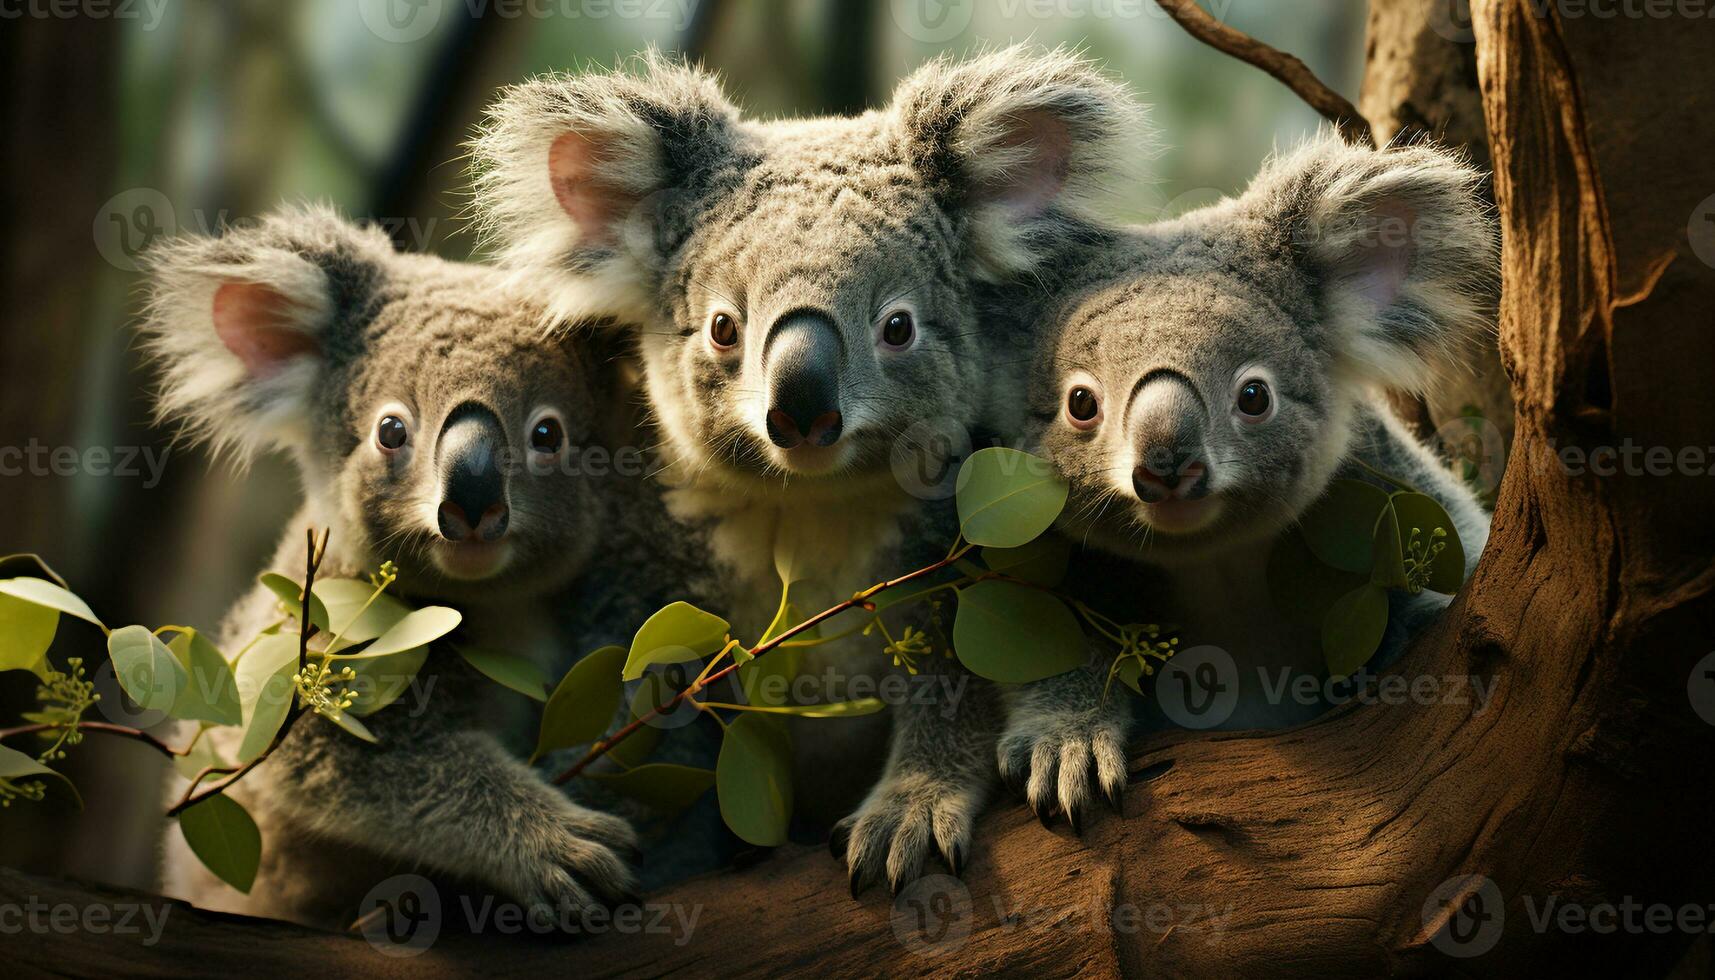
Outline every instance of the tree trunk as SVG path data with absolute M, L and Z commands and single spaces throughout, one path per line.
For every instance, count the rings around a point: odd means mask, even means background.
M 416 961 L 377 957 L 360 941 L 186 911 L 169 916 L 160 962 L 256 968 L 279 959 L 316 970 L 360 954 L 366 967 L 505 973 L 573 966 L 586 975 L 874 975 L 1167 976 L 1440 973 L 1512 975 L 1558 967 L 1612 974 L 1662 975 L 1682 957 L 1697 933 L 1656 929 L 1638 908 L 1702 906 L 1706 930 L 1715 861 L 1703 838 L 1715 787 L 1707 772 L 1715 723 L 1715 662 L 1697 667 L 1715 637 L 1715 483 L 1705 415 L 1688 397 L 1715 390 L 1715 224 L 1715 141 L 1710 30 L 1680 19 L 1565 17 L 1529 0 L 1478 0 L 1472 26 L 1505 251 L 1500 339 L 1518 407 L 1517 432 L 1487 551 L 1463 595 L 1395 670 L 1410 685 L 1439 684 L 1448 696 L 1347 706 L 1288 732 L 1167 735 L 1136 754 L 1124 817 L 1095 818 L 1082 838 L 1041 829 L 1021 806 L 999 806 L 982 821 L 978 848 L 963 882 L 932 877 L 894 901 L 875 888 L 852 902 L 842 867 L 819 848 L 788 847 L 749 869 L 696 880 L 650 899 L 698 916 L 691 941 L 676 932 L 604 933 L 568 946 L 449 938 Z M 136 939 L 80 935 L 78 959 L 26 934 L 13 959 L 40 969 L 125 964 Z M 1661 454 L 1623 453 L 1614 476 L 1558 450 L 1665 446 L 1680 471 L 1652 476 Z M 0 902 L 56 885 L 0 876 Z M 1562 917 L 1568 904 L 1593 918 L 1577 931 Z M 1472 704 L 1470 680 L 1493 692 Z M 1618 932 L 1600 929 L 1611 903 Z

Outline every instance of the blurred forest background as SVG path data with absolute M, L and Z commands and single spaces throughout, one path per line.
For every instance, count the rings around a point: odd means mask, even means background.
M 1267 153 L 1315 131 L 1318 116 L 1273 79 L 1190 38 L 1149 0 L 881 0 L 877 2 L 750 0 L 125 0 L 108 4 L 38 5 L 0 22 L 0 64 L 8 92 L 0 116 L 8 227 L 0 260 L 5 322 L 0 332 L 0 447 L 73 448 L 79 473 L 0 475 L 0 553 L 39 552 L 110 623 L 213 625 L 256 575 L 296 503 L 296 478 L 283 460 L 264 459 L 244 474 L 170 442 L 148 422 L 148 376 L 133 345 L 138 253 L 163 234 L 210 232 L 291 199 L 322 199 L 386 227 L 401 247 L 465 258 L 476 244 L 458 217 L 465 201 L 462 145 L 498 87 L 541 71 L 610 63 L 649 45 L 699 58 L 722 73 L 736 102 L 758 116 L 851 112 L 884 103 L 897 79 L 930 56 L 1019 41 L 1078 44 L 1121 76 L 1151 105 L 1161 141 L 1154 182 L 1131 189 L 1125 219 L 1146 220 L 1179 212 L 1241 187 Z M 0 811 L 0 865 L 142 887 L 152 886 L 164 763 L 144 746 L 96 736 L 74 751 L 66 767 L 89 806 L 78 814 L 63 794 Z M 1298 56 L 1331 87 L 1355 99 L 1363 65 L 1365 5 L 1351 0 L 1305 4 L 1251 0 L 1214 0 L 1211 9 L 1222 21 Z M 136 475 L 98 473 L 88 449 L 168 453 L 157 478 L 139 459 Z M 99 632 L 71 620 L 62 624 L 53 657 L 103 658 Z M 34 677 L 0 673 L 0 719 L 9 722 L 33 699 Z

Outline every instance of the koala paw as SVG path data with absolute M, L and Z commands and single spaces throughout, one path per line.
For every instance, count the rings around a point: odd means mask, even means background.
M 1023 795 L 1044 826 L 1051 826 L 1055 813 L 1065 814 L 1074 832 L 1082 834 L 1083 819 L 1092 795 L 1091 778 L 1092 767 L 1106 801 L 1119 813 L 1127 776 L 1127 715 L 1108 707 L 1074 713 L 1016 712 L 996 746 L 1001 780 L 1016 794 Z
M 636 903 L 636 880 L 629 866 L 641 856 L 635 832 L 622 818 L 574 806 L 573 813 L 524 831 L 505 875 L 508 890 L 529 907 L 545 906 L 554 911 L 589 908 L 598 904 L 615 905 Z
M 983 803 L 984 787 L 978 784 L 962 785 L 951 779 L 921 773 L 883 779 L 858 810 L 837 823 L 830 837 L 830 852 L 847 862 L 853 898 L 884 875 L 894 895 L 919 876 L 932 846 L 954 876 L 961 875 L 970 852 L 973 822 Z

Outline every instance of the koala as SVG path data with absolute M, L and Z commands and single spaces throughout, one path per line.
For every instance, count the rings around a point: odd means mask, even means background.
M 266 449 L 285 449 L 297 463 L 305 498 L 270 567 L 301 582 L 307 525 L 330 532 L 321 577 L 362 577 L 389 559 L 399 567 L 398 591 L 414 603 L 445 602 L 464 612 L 459 638 L 546 660 L 559 646 L 541 600 L 576 576 L 593 555 L 606 514 L 603 489 L 566 464 L 566 455 L 598 438 L 600 369 L 581 342 L 541 330 L 541 308 L 484 267 L 395 252 L 385 235 L 314 207 L 282 210 L 217 238 L 187 237 L 152 254 L 144 344 L 161 371 L 158 416 L 241 462 Z M 271 756 L 228 792 L 252 813 L 263 834 L 263 861 L 251 894 L 243 897 L 203 870 L 175 830 L 167 835 L 167 890 L 202 905 L 343 929 L 354 920 L 364 893 L 390 874 L 428 868 L 522 902 L 581 907 L 630 893 L 636 836 L 625 819 L 579 805 L 554 789 L 506 749 L 507 725 L 522 703 L 437 646 L 421 673 L 433 704 L 391 705 L 366 719 L 379 743 L 367 744 L 314 716 L 302 718 Z M 219 633 L 229 656 L 278 617 L 276 596 L 258 585 L 229 612 Z M 239 732 L 216 728 L 206 734 L 230 760 Z M 176 777 L 169 796 L 176 800 L 187 784 Z
M 977 320 L 975 293 L 997 282 L 1024 280 L 1079 238 L 1105 181 L 1139 158 L 1140 112 L 1125 90 L 1075 55 L 1010 48 L 965 61 L 935 60 L 902 81 L 887 107 L 852 117 L 759 121 L 743 118 L 709 74 L 647 53 L 628 70 L 540 78 L 505 91 L 474 144 L 476 209 L 501 265 L 548 289 L 554 316 L 572 319 L 597 313 L 638 325 L 633 334 L 660 464 L 666 514 L 700 551 L 687 598 L 730 619 L 736 636 L 756 637 L 773 618 L 786 566 L 799 609 L 822 609 L 872 584 L 940 558 L 958 529 L 948 502 L 913 493 L 896 469 L 925 431 L 974 435 L 1022 424 L 1022 406 L 1005 379 L 1023 371 L 1019 337 Z M 883 753 L 874 719 L 808 722 L 796 740 L 799 814 L 823 824 L 848 811 L 831 838 L 849 866 L 854 892 L 884 875 L 895 889 L 918 874 L 931 847 L 955 870 L 968 854 L 972 822 L 990 790 L 999 713 L 996 691 L 973 680 L 953 702 L 896 707 L 881 779 L 861 802 L 852 791 Z M 802 672 L 859 671 L 876 650 L 851 640 L 809 650 Z
M 1268 705 L 1262 675 L 1281 671 L 1325 676 L 1318 633 L 1291 624 L 1272 607 L 1265 574 L 1272 545 L 1337 478 L 1371 479 L 1374 469 L 1405 480 L 1441 502 L 1457 526 L 1470 572 L 1487 538 L 1488 518 L 1472 492 L 1394 416 L 1381 392 L 1387 387 L 1421 391 L 1487 327 L 1498 278 L 1497 233 L 1476 189 L 1480 175 L 1454 155 L 1426 145 L 1371 151 L 1324 137 L 1269 163 L 1243 194 L 1162 224 L 1130 230 L 1121 241 L 1088 253 L 1049 312 L 1030 387 L 1029 444 L 1063 474 L 1071 489 L 1059 529 L 1085 548 L 1072 581 L 1094 605 L 1176 624 L 1187 645 L 1212 644 L 1230 652 L 1239 666 L 1239 706 L 1226 727 L 1278 727 L 1308 720 L 1321 706 Z M 1057 809 L 1076 824 L 1091 795 L 1090 773 L 1115 807 L 1125 784 L 1131 698 L 1103 695 L 1110 654 L 1087 668 L 1027 686 L 1015 693 L 997 755 L 1003 777 L 1021 791 L 1046 824 Z M 1376 659 L 1385 663 L 1448 598 L 1391 593 L 1390 630 Z

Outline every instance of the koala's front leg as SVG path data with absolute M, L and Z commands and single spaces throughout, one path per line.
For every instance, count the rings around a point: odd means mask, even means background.
M 853 897 L 884 875 L 894 893 L 919 876 L 932 845 L 953 874 L 961 874 L 971 849 L 972 827 L 994 784 L 991 756 L 1000 718 L 999 694 L 992 685 L 949 664 L 939 663 L 914 679 L 913 696 L 894 710 L 894 725 L 887 762 L 881 778 L 858 809 L 835 826 L 829 849 L 847 862 Z
M 265 766 L 275 768 L 266 805 L 287 811 L 289 821 L 323 836 L 481 882 L 524 904 L 582 907 L 625 900 L 636 890 L 626 858 L 638 855 L 636 833 L 624 820 L 574 804 L 511 755 L 491 733 L 454 726 L 434 712 L 414 713 L 401 703 L 365 719 L 379 744 L 363 743 L 319 717 L 305 716 Z
M 1074 831 L 1081 834 L 1083 815 L 1091 797 L 1091 768 L 1109 804 L 1118 812 L 1127 776 L 1127 747 L 1132 725 L 1131 706 L 1124 690 L 1108 690 L 1106 666 L 1094 652 L 1088 665 L 1008 691 L 1006 725 L 997 747 L 999 771 L 1004 782 L 1016 792 L 1021 791 L 1044 826 L 1049 826 L 1056 811 L 1065 814 Z

